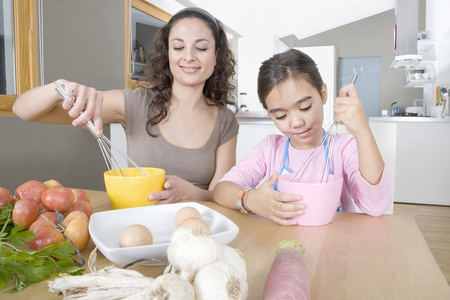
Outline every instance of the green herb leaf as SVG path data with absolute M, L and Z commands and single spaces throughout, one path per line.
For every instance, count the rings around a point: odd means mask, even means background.
M 67 241 L 59 245 L 51 245 L 38 251 L 18 249 L 37 235 L 33 232 L 26 230 L 19 226 L 14 226 L 12 219 L 13 206 L 10 205 L 0 208 L 0 291 L 4 289 L 9 280 L 14 280 L 15 286 L 10 292 L 15 292 L 23 290 L 28 284 L 40 282 L 51 276 L 54 277 L 61 273 L 66 273 L 74 275 L 79 275 L 83 273 L 85 269 L 76 267 L 73 256 L 76 252 L 71 243 Z

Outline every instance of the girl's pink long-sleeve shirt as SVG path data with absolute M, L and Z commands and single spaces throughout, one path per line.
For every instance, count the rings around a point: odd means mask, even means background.
M 344 182 L 341 197 L 341 201 L 344 211 L 349 212 L 356 212 L 355 204 L 365 213 L 372 216 L 381 216 L 392 204 L 392 193 L 389 175 L 385 166 L 382 175 L 381 180 L 377 185 L 373 185 L 367 182 L 362 176 L 359 170 L 358 153 L 356 142 L 354 137 L 349 134 L 341 134 L 337 133 L 335 140 L 331 158 L 331 168 L 334 174 L 343 178 Z M 243 187 L 248 186 L 255 187 L 259 185 L 262 180 L 267 180 L 275 170 L 278 174 L 283 166 L 283 161 L 287 140 L 287 136 L 274 134 L 266 137 L 256 146 L 234 167 L 219 181 L 229 181 Z M 303 150 L 298 150 L 289 144 L 286 166 L 295 174 L 298 170 L 315 149 Z M 325 151 L 323 145 L 307 169 L 307 173 L 318 173 L 325 159 Z

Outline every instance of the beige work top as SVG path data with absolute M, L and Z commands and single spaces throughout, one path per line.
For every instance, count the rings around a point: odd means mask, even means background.
M 235 210 L 223 207 L 215 203 L 201 203 L 223 214 L 237 224 L 240 230 L 236 238 L 229 245 L 241 250 L 247 263 L 249 290 L 249 299 L 261 299 L 266 278 L 275 255 L 275 251 L 280 240 L 287 239 L 296 239 L 306 246 L 305 258 L 308 266 L 312 299 L 438 299 L 450 299 L 450 288 L 445 279 L 413 218 L 409 216 L 399 215 L 386 215 L 377 218 L 357 213 L 337 213 L 331 224 L 319 227 L 280 226 L 254 216 L 244 215 Z M 62 299 L 61 295 L 49 292 L 47 281 L 29 286 L 19 293 L 9 294 L 5 290 L 0 293 L 0 299 Z M 105 191 L 88 191 L 94 212 L 112 209 Z M 148 277 L 156 277 L 162 274 L 164 267 L 138 267 L 134 268 Z M 102 268 L 112 264 L 98 251 L 97 267 Z M 86 261 L 94 247 L 92 240 L 83 254 Z

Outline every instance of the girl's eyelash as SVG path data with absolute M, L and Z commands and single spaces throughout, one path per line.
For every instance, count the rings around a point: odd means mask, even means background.
M 174 47 L 174 50 L 178 50 L 176 51 L 181 50 L 185 47 Z
M 287 115 L 282 115 L 284 116 L 276 117 L 277 120 L 281 120 L 285 118 L 286 116 Z
M 304 108 L 300 108 L 301 111 L 309 111 L 307 110 L 311 109 L 312 105 L 307 106 L 309 107 Z

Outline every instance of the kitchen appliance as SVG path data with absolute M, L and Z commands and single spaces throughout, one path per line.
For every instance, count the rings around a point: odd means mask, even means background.
M 390 68 L 413 68 L 423 59 L 423 55 L 418 55 L 417 43 L 418 27 L 418 0 L 396 0 L 395 5 L 395 16 L 396 23 L 394 27 L 394 47 L 395 57 L 391 64 Z
M 102 153 L 103 157 L 111 175 L 114 176 L 121 176 L 126 177 L 125 173 L 118 162 L 116 158 L 112 152 L 112 148 L 113 149 L 122 156 L 145 176 L 147 175 L 129 156 L 125 154 L 113 145 L 107 137 L 103 134 L 98 137 L 95 133 L 95 128 L 91 119 L 86 124 L 85 123 L 86 127 L 96 139 L 98 143 Z M 64 100 L 66 97 L 65 87 L 64 84 L 59 85 L 58 83 L 54 82 L 57 87 L 55 90 Z
M 423 107 L 419 106 L 413 106 L 409 107 L 406 107 L 404 110 L 404 115 L 407 116 L 423 116 Z

